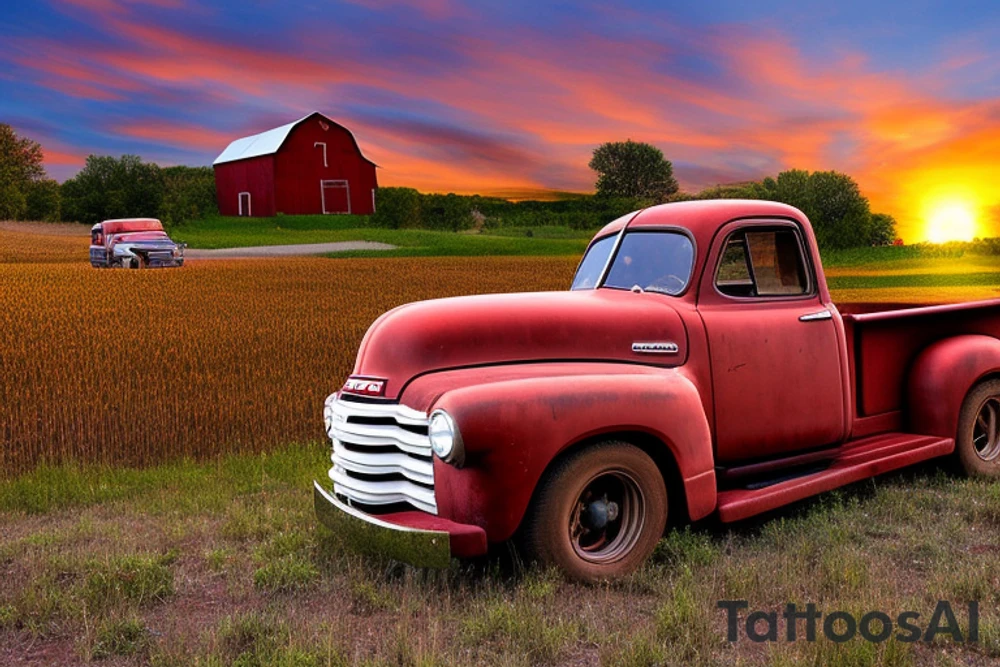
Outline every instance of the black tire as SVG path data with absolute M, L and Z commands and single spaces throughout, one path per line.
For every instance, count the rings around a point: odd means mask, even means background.
M 995 479 L 1000 477 L 1000 380 L 994 379 L 981 382 L 973 387 L 965 398 L 960 412 L 955 455 L 960 468 L 970 477 Z
M 529 559 L 560 568 L 570 578 L 586 582 L 604 581 L 622 577 L 636 570 L 649 556 L 664 533 L 668 511 L 667 493 L 663 478 L 654 461 L 638 447 L 624 442 L 610 441 L 588 447 L 561 460 L 544 476 L 526 518 L 521 538 L 522 548 Z
M 144 267 L 144 263 L 141 257 L 136 255 L 131 259 L 129 261 L 129 267 L 133 269 L 140 269 Z

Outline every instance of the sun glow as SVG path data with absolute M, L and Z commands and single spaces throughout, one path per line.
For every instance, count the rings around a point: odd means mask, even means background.
M 977 226 L 975 207 L 970 202 L 962 200 L 946 200 L 935 204 L 930 208 L 927 216 L 926 237 L 931 243 L 944 243 L 950 241 L 971 241 L 976 236 Z

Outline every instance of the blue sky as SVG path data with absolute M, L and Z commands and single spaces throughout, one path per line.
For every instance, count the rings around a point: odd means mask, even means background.
M 966 201 L 985 227 L 997 223 L 1000 152 L 1000 2 L 744 2 L 533 3 L 426 0 L 323 2 L 152 0 L 43 1 L 6 4 L 0 55 L 0 119 L 44 144 L 49 172 L 60 180 L 78 171 L 87 155 L 135 153 L 163 164 L 208 165 L 230 140 L 282 124 L 318 109 L 353 129 L 367 155 L 379 164 L 382 185 L 409 185 L 423 190 L 496 193 L 592 189 L 594 177 L 585 166 L 595 145 L 627 138 L 655 143 L 674 162 L 676 175 L 685 188 L 754 179 L 789 168 L 842 170 L 855 177 L 876 208 L 898 216 L 906 238 L 918 240 L 926 217 L 944 200 Z

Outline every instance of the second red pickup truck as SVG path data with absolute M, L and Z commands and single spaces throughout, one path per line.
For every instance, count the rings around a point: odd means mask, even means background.
M 729 200 L 679 203 L 653 207 L 614 220 L 595 236 L 580 264 L 570 291 L 452 298 L 405 305 L 380 317 L 361 343 L 354 373 L 325 403 L 326 428 L 333 441 L 331 485 L 315 484 L 315 503 L 320 520 L 354 538 L 357 545 L 420 565 L 446 565 L 452 558 L 485 554 L 490 545 L 516 539 L 527 554 L 582 580 L 610 579 L 633 571 L 649 556 L 668 525 L 716 515 L 723 522 L 737 521 L 858 480 L 933 458 L 952 456 L 968 475 L 1000 477 L 1000 301 L 914 308 L 855 303 L 838 309 L 830 298 L 811 225 L 799 210 L 772 202 Z

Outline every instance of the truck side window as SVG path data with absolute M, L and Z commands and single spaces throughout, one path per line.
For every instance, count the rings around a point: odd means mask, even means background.
M 806 294 L 810 287 L 798 237 L 792 229 L 739 232 L 729 238 L 716 277 L 716 285 L 721 293 L 734 297 L 793 296 Z

